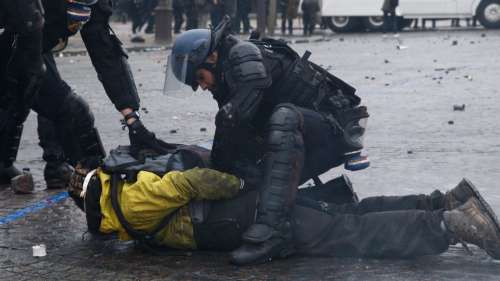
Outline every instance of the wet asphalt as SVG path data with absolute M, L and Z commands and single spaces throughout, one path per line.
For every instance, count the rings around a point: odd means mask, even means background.
M 381 34 L 330 34 L 308 38 L 286 38 L 294 41 L 293 47 L 301 53 L 309 49 L 312 53 L 311 60 L 323 66 L 339 77 L 354 85 L 371 115 L 366 140 L 366 150 L 371 160 L 371 168 L 357 172 L 347 172 L 341 168 L 333 169 L 321 177 L 325 180 L 344 173 L 350 177 L 359 196 L 396 195 L 431 192 L 435 189 L 445 190 L 451 188 L 464 176 L 472 180 L 496 212 L 500 214 L 500 123 L 498 115 L 500 111 L 500 31 L 476 29 L 472 30 L 445 30 L 430 32 L 403 32 L 399 38 L 382 38 Z M 407 260 L 338 259 L 297 257 L 260 266 L 238 267 L 229 265 L 227 255 L 223 253 L 171 253 L 167 256 L 154 256 L 136 249 L 132 243 L 93 240 L 87 235 L 84 216 L 69 200 L 62 200 L 7 223 L 0 223 L 0 280 L 387 280 L 500 280 L 500 263 L 491 260 L 478 248 L 472 248 L 474 255 L 469 255 L 460 247 L 454 246 L 443 255 Z M 166 51 L 139 52 L 130 52 L 130 62 L 141 97 L 142 117 L 145 125 L 165 141 L 195 144 L 210 141 L 214 132 L 213 119 L 218 108 L 208 92 L 162 94 Z M 106 150 L 128 142 L 127 132 L 121 129 L 120 117 L 106 96 L 87 56 L 57 57 L 59 69 L 64 79 L 90 103 Z M 46 190 L 43 181 L 43 162 L 36 132 L 36 113 L 27 119 L 18 157 L 18 167 L 29 167 L 36 181 L 36 192 L 31 195 L 16 195 L 8 188 L 0 190 L 0 219 L 10 216 L 17 210 L 30 206 L 62 191 Z M 33 258 L 31 246 L 41 243 L 47 246 L 47 257 Z

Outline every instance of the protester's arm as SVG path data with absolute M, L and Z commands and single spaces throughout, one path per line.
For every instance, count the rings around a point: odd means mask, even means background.
M 207 168 L 195 168 L 183 172 L 177 171 L 166 174 L 163 178 L 163 180 L 170 182 L 172 189 L 176 190 L 179 195 L 189 200 L 215 200 L 233 198 L 243 187 L 243 182 L 238 177 Z

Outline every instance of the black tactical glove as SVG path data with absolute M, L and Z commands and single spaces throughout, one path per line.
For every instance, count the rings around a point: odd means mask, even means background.
M 215 123 L 217 127 L 223 127 L 227 129 L 233 128 L 237 126 L 237 121 L 238 119 L 237 112 L 230 101 L 228 103 L 221 107 L 217 113 L 215 119 Z
M 246 161 L 242 161 L 240 162 L 236 162 L 233 167 L 232 171 L 235 175 L 244 180 L 244 186 L 242 189 L 246 191 L 258 189 L 261 187 L 263 175 L 262 167 L 260 165 Z
M 156 138 L 155 134 L 146 129 L 142 122 L 138 118 L 131 124 L 127 124 L 129 131 L 129 135 L 131 146 L 131 151 L 133 155 L 141 150 L 152 150 L 156 153 L 161 154 L 167 154 L 177 147 L 172 144 L 167 143 L 161 140 Z

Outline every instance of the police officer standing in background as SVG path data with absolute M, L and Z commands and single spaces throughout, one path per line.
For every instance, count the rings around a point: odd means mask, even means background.
M 81 97 L 77 96 L 59 75 L 52 53 L 56 49 L 61 50 L 66 46 L 68 38 L 81 30 L 81 35 L 93 64 L 108 96 L 124 117 L 123 122 L 129 129 L 130 142 L 135 149 L 148 148 L 163 152 L 166 144 L 156 138 L 154 134 L 147 130 L 139 119 L 139 96 L 127 60 L 127 56 L 119 40 L 109 26 L 109 18 L 112 13 L 111 1 L 105 0 L 21 0 L 2 0 L 1 5 L 5 23 L 5 31 L 0 38 L 1 50 L 1 77 L 2 95 L 0 145 L 0 180 L 4 183 L 8 183 L 12 177 L 20 174 L 13 165 L 17 152 L 22 131 L 22 125 L 31 109 L 53 122 L 60 137 L 51 141 L 59 143 L 64 149 L 64 156 L 58 155 L 54 162 L 58 165 L 47 165 L 45 175 L 50 187 L 62 187 L 67 179 L 69 168 L 65 162 L 68 158 L 79 161 L 81 165 L 95 166 L 104 155 L 97 131 L 94 127 L 94 119 L 87 104 Z M 36 12 L 24 10 L 26 6 L 33 9 L 37 8 Z M 46 74 L 41 70 L 45 64 Z M 31 36 L 25 41 L 25 34 Z
M 363 147 L 364 121 L 368 116 L 366 107 L 360 106 L 360 98 L 355 95 L 355 89 L 317 65 L 307 60 L 310 52 L 301 57 L 284 42 L 270 39 L 243 41 L 228 33 L 230 20 L 226 18 L 215 30 L 199 29 L 186 32 L 176 38 L 166 75 L 172 75 L 195 90 L 200 87 L 211 92 L 220 107 L 215 119 L 216 129 L 211 155 L 212 165 L 218 170 L 235 174 L 243 178 L 259 169 L 263 170 L 257 221 L 243 234 L 244 245 L 232 253 L 232 262 L 239 264 L 259 263 L 278 256 L 287 256 L 293 252 L 289 211 L 294 201 L 298 185 L 346 162 L 348 158 L 358 154 Z

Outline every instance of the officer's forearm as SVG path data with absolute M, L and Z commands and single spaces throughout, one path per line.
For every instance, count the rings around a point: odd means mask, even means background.
M 102 83 L 108 96 L 115 106 L 120 111 L 129 108 L 137 111 L 139 107 L 139 99 L 135 83 L 127 60 L 127 56 L 121 45 L 121 43 L 111 30 L 108 23 L 109 17 L 109 13 L 103 9 L 101 4 L 92 6 L 92 17 L 90 21 L 85 24 L 81 31 L 82 38 L 87 49 L 92 62 L 98 74 L 98 78 Z

